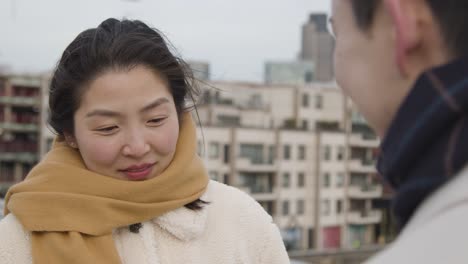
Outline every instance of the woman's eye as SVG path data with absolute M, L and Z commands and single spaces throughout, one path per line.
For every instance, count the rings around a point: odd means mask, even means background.
M 166 119 L 165 117 L 163 118 L 155 118 L 148 121 L 149 123 L 154 124 L 159 124 Z
M 96 131 L 106 133 L 110 133 L 115 131 L 118 127 L 116 126 L 108 126 L 110 127 L 105 127 L 96 129 Z

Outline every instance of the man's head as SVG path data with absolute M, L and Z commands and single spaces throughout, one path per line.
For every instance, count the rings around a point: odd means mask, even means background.
M 468 11 L 468 1 L 462 0 L 332 0 L 332 24 L 336 37 L 335 64 L 337 82 L 353 100 L 372 126 L 381 137 L 385 134 L 398 108 L 411 88 L 414 82 L 422 72 L 432 67 L 446 63 L 454 58 L 468 55 L 468 22 L 465 18 Z

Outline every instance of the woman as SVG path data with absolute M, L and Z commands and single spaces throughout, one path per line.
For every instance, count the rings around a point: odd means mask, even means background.
M 12 187 L 7 195 L 6 216 L 0 223 L 0 255 L 1 263 L 170 263 L 289 263 L 288 259 L 277 228 L 271 221 L 271 217 L 251 198 L 234 188 L 209 180 L 200 158 L 196 154 L 196 137 L 194 124 L 185 103 L 187 98 L 193 98 L 195 92 L 181 61 L 171 53 L 165 41 L 158 32 L 139 21 L 108 19 L 96 28 L 84 31 L 66 48 L 52 78 L 49 99 L 50 113 L 49 124 L 58 134 L 51 151 L 30 173 L 25 181 Z

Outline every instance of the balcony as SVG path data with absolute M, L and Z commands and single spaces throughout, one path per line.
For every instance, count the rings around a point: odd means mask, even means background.
M 248 186 L 244 186 L 240 188 L 243 190 L 255 199 L 255 200 L 260 201 L 269 201 L 276 200 L 278 197 L 277 193 L 277 188 L 273 188 L 272 186 L 256 184 L 257 185 Z
M 363 185 L 350 185 L 348 188 L 348 195 L 350 198 L 361 199 L 367 199 L 378 198 L 382 196 L 383 192 L 382 186 L 374 184 L 367 184 Z
M 3 191 L 5 191 L 9 189 L 15 182 L 13 181 L 9 181 L 11 182 L 0 182 L 0 194 Z M 0 202 L 1 204 L 1 199 Z
M 354 211 L 348 212 L 347 216 L 347 220 L 349 224 L 359 224 L 363 225 L 370 224 L 375 224 L 381 222 L 382 218 L 382 212 L 377 210 L 364 210 L 360 211 Z
M 349 144 L 352 146 L 359 147 L 372 148 L 376 148 L 378 147 L 380 143 L 379 139 L 375 136 L 372 136 L 364 134 L 351 134 L 349 138 Z
M 37 162 L 38 158 L 38 157 L 37 153 L 25 152 L 0 152 L 0 161 L 18 161 L 24 163 L 33 163 Z
M 351 159 L 349 162 L 349 170 L 350 172 L 369 173 L 375 173 L 376 171 L 375 165 L 375 161 L 371 160 L 355 159 Z
M 3 130 L 21 132 L 39 132 L 39 127 L 37 124 L 31 123 L 18 123 L 4 122 L 0 122 L 0 129 Z
M 34 88 L 39 89 L 41 86 L 41 79 L 35 76 L 12 76 L 10 79 L 11 84 L 15 86 L 22 86 Z
M 238 157 L 236 161 L 236 168 L 238 171 L 245 172 L 276 172 L 277 170 L 276 165 L 265 162 L 260 160 L 255 162 L 247 158 Z
M 4 97 L 0 97 L 0 104 L 6 104 L 18 106 L 38 106 L 40 103 L 40 99 L 37 97 L 19 97 L 21 96 L 6 97 L 2 96 Z

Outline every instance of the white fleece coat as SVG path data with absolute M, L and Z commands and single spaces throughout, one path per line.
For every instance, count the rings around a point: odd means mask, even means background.
M 397 239 L 384 250 L 369 260 L 366 264 L 414 264 L 418 263 L 431 264 L 460 264 L 468 263 L 468 166 L 453 179 L 430 196 L 423 203 L 417 210 L 407 225 L 399 235 Z
M 128 228 L 122 228 L 115 230 L 113 234 L 115 243 L 123 264 L 168 264 L 189 263 L 212 264 L 256 263 L 279 264 L 290 263 L 278 229 L 272 222 L 271 218 L 255 200 L 237 189 L 211 180 L 202 200 L 210 202 L 201 211 L 193 211 L 186 208 L 180 208 L 144 223 L 138 234 L 130 232 Z M 24 231 L 21 225 L 13 214 L 9 214 L 0 223 L 0 264 L 32 264 L 32 259 L 29 233 Z

